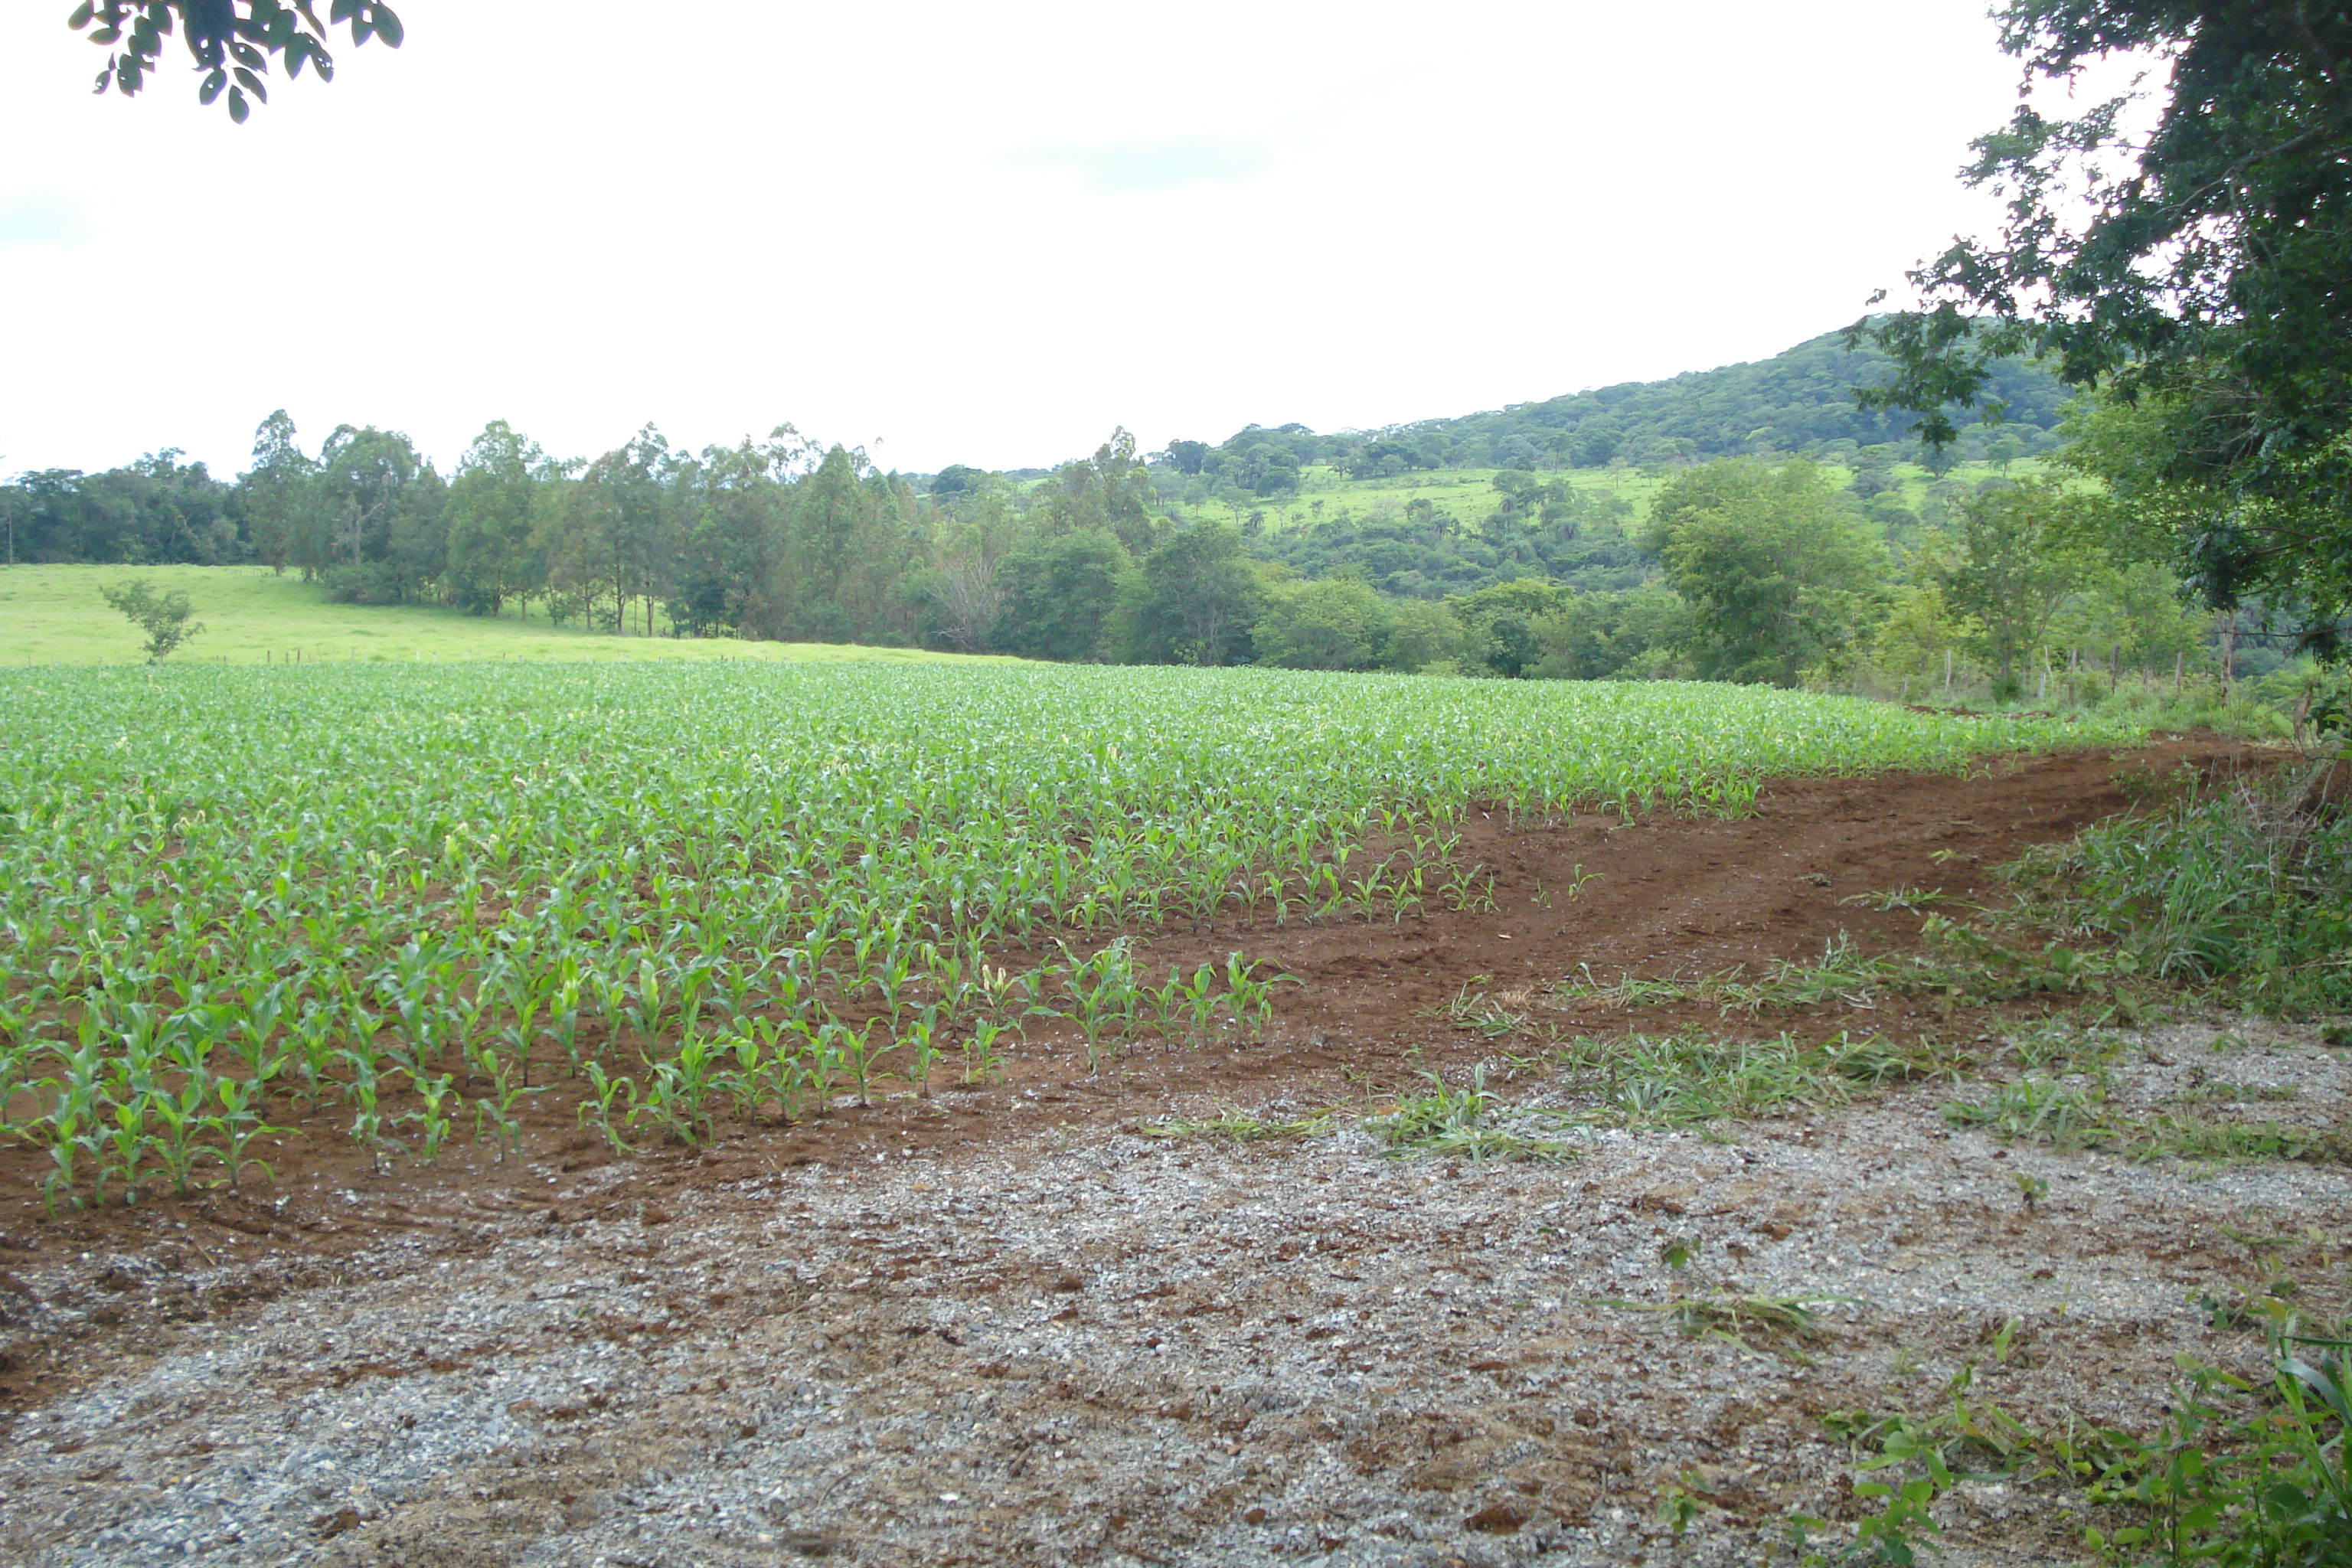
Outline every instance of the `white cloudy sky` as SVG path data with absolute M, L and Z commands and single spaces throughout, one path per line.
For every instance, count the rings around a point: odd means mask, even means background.
M 604 450 L 647 420 L 696 447 L 791 422 L 905 469 L 1045 464 L 1090 447 L 1122 421 L 1150 445 L 1297 418 L 1323 429 L 1449 414 L 1765 355 L 1855 317 L 1871 290 L 1989 209 L 1951 178 L 1970 137 L 2007 118 L 2016 77 L 1977 0 L 1695 0 L 1667 7 L 1582 0 L 1102 5 L 876 0 L 855 7 L 709 0 L 648 31 L 646 7 L 590 1 L 400 0 L 406 47 L 340 47 L 337 81 L 288 85 L 243 129 L 196 105 L 180 58 L 135 101 L 88 93 L 100 52 L 62 26 L 68 0 L 27 0 L 0 20 L 0 470 L 104 466 L 169 445 L 234 470 L 260 416 L 286 405 L 310 444 L 341 421 L 401 427 L 446 463 L 488 419 L 503 417 L 565 454 Z

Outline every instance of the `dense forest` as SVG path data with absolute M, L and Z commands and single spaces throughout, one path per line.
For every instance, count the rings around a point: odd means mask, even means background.
M 344 425 L 310 450 L 283 411 L 261 423 L 248 468 L 231 482 L 169 450 L 104 473 L 29 473 L 0 491 L 14 558 L 36 562 L 264 563 L 350 603 L 431 602 L 488 616 L 522 608 L 617 636 L 711 637 L 920 646 L 1065 660 L 1177 661 L 1591 679 L 1693 675 L 1790 682 L 1866 668 L 1906 686 L 1961 668 L 2015 688 L 2054 647 L 2077 665 L 2089 648 L 2108 672 L 2214 657 L 2263 666 L 2260 641 L 2187 610 L 2172 578 L 2091 552 L 2062 486 L 1943 475 L 1915 510 L 1894 469 L 1916 455 L 1851 396 L 1870 359 L 1819 338 L 1771 361 L 1375 433 L 1248 428 L 1219 445 L 1181 440 L 1148 456 L 1121 430 L 1088 457 L 1025 476 L 955 466 L 929 476 L 880 472 L 858 451 L 813 443 L 784 426 L 763 440 L 688 452 L 650 427 L 594 459 L 559 459 L 500 421 L 487 426 L 445 475 L 398 432 Z M 2001 462 L 2058 445 L 2055 384 L 2022 368 L 2000 384 L 2011 412 L 1987 446 Z M 1288 530 L 1188 517 L 1202 501 L 1280 495 L 1307 482 L 1336 502 Z M 1433 466 L 1493 469 L 1474 507 L 1381 493 L 1376 481 Z M 1563 471 L 1604 458 L 1666 482 L 1648 511 Z M 1984 582 L 2031 606 L 1987 601 Z

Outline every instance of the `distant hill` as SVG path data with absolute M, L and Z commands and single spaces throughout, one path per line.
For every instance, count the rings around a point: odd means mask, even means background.
M 1300 424 L 1247 427 L 1219 443 L 1180 439 L 1154 457 L 1154 465 L 1262 497 L 1296 490 L 1303 468 L 1326 466 L 1360 479 L 1447 468 L 1580 468 L 1680 462 L 1743 454 L 1798 454 L 1849 462 L 1864 447 L 1908 444 L 1914 415 L 1868 412 L 1856 405 L 1853 390 L 1885 379 L 1887 358 L 1873 347 L 1847 350 L 1841 334 L 1828 332 L 1767 360 L 1685 374 L 1664 381 L 1621 384 L 1490 411 L 1399 424 L 1378 430 L 1320 434 Z M 2068 388 L 2037 365 L 2011 360 L 1997 367 L 1992 391 L 2008 404 L 2003 426 L 1965 424 L 1957 460 L 2031 457 L 2052 449 Z

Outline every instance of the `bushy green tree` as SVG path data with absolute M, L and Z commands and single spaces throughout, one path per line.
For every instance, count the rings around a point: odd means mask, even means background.
M 1658 678 L 1681 673 L 1677 651 L 1690 639 L 1690 607 L 1665 584 L 1652 583 L 1629 590 L 1570 595 L 1556 611 L 1536 617 L 1530 627 L 1541 655 L 1527 672 L 1536 678 L 1591 679 Z
M 1424 599 L 1404 599 L 1390 604 L 1387 637 L 1381 654 L 1381 667 L 1409 674 L 1435 668 L 1451 673 L 1462 671 L 1469 659 L 1471 642 L 1468 630 L 1444 604 Z
M 1573 591 L 1543 578 L 1523 577 L 1445 599 L 1445 606 L 1465 628 L 1468 658 L 1485 672 L 1506 678 L 1529 677 L 1547 654 L 1538 629 L 1566 610 Z
M 1838 660 L 1867 628 L 1882 604 L 1890 567 L 1885 546 L 1871 536 L 1821 468 L 1798 459 L 1773 465 L 1756 458 L 1732 458 L 1694 467 L 1670 481 L 1653 502 L 1649 539 L 1673 585 L 1693 611 L 1685 646 L 1703 678 L 1794 685 L 1807 670 Z
M 1994 672 L 1996 697 L 2012 700 L 2021 689 L 2018 665 L 2042 649 L 2053 619 L 2066 601 L 2084 587 L 2095 565 L 2083 524 L 2084 503 L 2048 480 L 1996 485 L 1960 502 L 1953 553 L 1935 570 L 1933 578 L 1951 609 L 1971 619 L 1973 648 Z
M 467 610 L 496 616 L 508 599 L 525 602 L 544 584 L 544 563 L 531 547 L 532 534 L 561 476 L 541 448 L 501 419 L 488 424 L 461 458 L 446 500 L 446 565 L 450 597 Z
M 335 573 L 327 585 L 336 596 L 360 602 L 392 602 L 405 596 L 436 571 L 437 502 L 443 487 L 404 433 L 343 425 L 323 443 L 316 472 L 301 489 L 290 554 L 308 578 Z M 395 553 L 395 533 L 402 548 Z
M 1123 583 L 1110 633 L 1111 644 L 1122 662 L 1225 665 L 1247 658 L 1261 592 L 1259 580 L 1243 556 L 1239 532 L 1225 523 L 1202 523 L 1175 532 L 1142 560 L 1138 570 Z
M 1360 576 L 1342 574 L 1321 579 L 1277 581 L 1267 585 L 1252 636 L 1259 664 L 1280 668 L 1340 670 L 1368 669 L 1381 662 L 1390 640 L 1391 619 L 1389 606 Z
M 101 595 L 108 605 L 128 617 L 147 639 L 146 651 L 149 663 L 158 664 L 204 628 L 202 623 L 192 621 L 192 605 L 186 592 L 175 589 L 158 595 L 147 579 L 135 579 L 121 585 L 101 585 Z
M 1008 556 L 1001 568 L 1005 604 L 991 640 L 995 648 L 1026 657 L 1067 661 L 1086 660 L 1104 656 L 1106 629 L 1133 566 L 1132 558 L 1116 536 L 1097 528 L 1050 539 Z
M 1037 489 L 1033 500 L 1038 531 L 1048 536 L 1087 531 L 1109 531 L 1133 555 L 1147 552 L 1159 538 L 1159 526 L 1152 510 L 1153 494 L 1146 463 L 1139 455 L 1134 437 L 1121 426 L 1089 458 L 1063 465 Z

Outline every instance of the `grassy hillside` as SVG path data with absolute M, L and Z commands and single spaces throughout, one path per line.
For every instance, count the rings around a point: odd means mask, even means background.
M 1292 531 L 1347 513 L 1360 520 L 1390 510 L 1400 513 L 1413 501 L 1422 499 L 1458 520 L 1474 523 L 1496 510 L 1504 500 L 1493 483 L 1499 468 L 1483 468 L 1414 472 L 1386 478 L 1355 479 L 1332 467 L 1306 468 L 1297 493 L 1247 500 L 1211 499 L 1175 509 L 1189 519 L 1244 524 L 1255 513 L 1261 529 L 1273 533 Z M 1617 498 L 1631 505 L 1636 523 L 1645 515 L 1649 502 L 1676 470 L 1670 467 L 1547 470 L 1538 475 L 1545 481 L 1564 480 L 1579 490 Z M 1902 505 L 1915 513 L 1923 510 L 1938 481 L 1930 471 L 1916 464 L 1897 464 L 1892 470 Z M 2004 471 L 1992 463 L 1962 463 L 1948 471 L 1942 481 L 1970 489 Z M 2009 464 L 2006 475 L 2020 479 L 2048 471 L 2047 462 L 2027 458 Z M 1854 470 L 1833 463 L 1822 465 L 1837 484 L 1846 484 Z
M 101 602 L 100 586 L 144 576 L 161 591 L 185 590 L 206 629 L 173 658 L 176 662 L 464 660 L 704 659 L 933 661 L 964 657 L 916 650 L 838 645 L 616 636 L 586 632 L 576 622 L 559 628 L 540 614 L 487 617 L 425 605 L 365 606 L 329 603 L 315 585 L 258 567 L 23 565 L 0 569 L 0 665 L 133 663 L 142 658 L 142 640 L 126 620 Z

